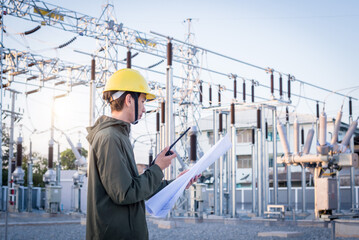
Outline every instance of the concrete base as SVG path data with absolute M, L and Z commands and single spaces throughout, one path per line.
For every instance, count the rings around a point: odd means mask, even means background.
M 220 219 L 221 220 L 225 218 L 223 216 L 211 215 L 207 215 L 207 219 Z
M 239 219 L 237 218 L 229 218 L 224 220 L 224 224 L 231 225 L 235 225 L 239 224 Z
M 295 216 L 304 217 L 304 218 L 310 215 L 310 213 L 306 212 L 300 212 L 295 214 L 297 215 Z
M 247 216 L 252 218 L 257 216 L 257 214 L 255 213 L 248 213 Z
M 163 229 L 171 229 L 176 227 L 176 223 L 175 221 L 165 220 L 159 220 L 155 223 L 158 225 L 158 228 Z
M 274 232 L 260 232 L 258 233 L 258 237 L 277 237 L 288 238 L 299 237 L 303 236 L 303 233 L 299 232 L 288 232 L 276 231 Z
M 336 220 L 335 223 L 335 233 L 336 237 L 348 237 L 359 238 L 359 220 Z
M 186 223 L 203 223 L 203 218 L 185 218 L 184 221 Z
M 84 225 L 85 227 L 86 223 L 86 218 L 81 218 L 81 225 Z
M 315 220 L 297 220 L 296 222 L 297 226 L 303 227 L 310 226 L 315 227 L 319 227 L 328 228 L 328 222 Z

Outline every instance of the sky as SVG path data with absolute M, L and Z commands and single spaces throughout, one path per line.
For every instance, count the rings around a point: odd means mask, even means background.
M 157 0 L 149 1 L 112 1 L 117 21 L 132 29 L 147 33 L 154 31 L 183 41 L 188 31 L 188 25 L 184 19 L 192 18 L 191 31 L 195 45 L 265 68 L 269 67 L 281 72 L 293 75 L 297 79 L 335 91 L 343 89 L 340 93 L 347 94 L 350 90 L 353 97 L 358 96 L 359 86 L 357 71 L 359 63 L 359 32 L 357 31 L 359 22 L 359 1 L 308 1 L 286 1 L 282 0 L 264 1 L 161 1 Z M 68 61 L 89 65 L 91 59 L 87 56 L 75 53 L 75 49 L 93 53 L 97 46 L 95 40 L 85 37 L 80 37 L 66 48 L 56 51 L 50 49 L 66 42 L 76 35 L 46 26 L 25 38 L 17 34 L 35 28 L 38 24 L 10 16 L 5 16 L 4 21 L 8 34 L 4 34 L 3 46 L 20 50 L 27 50 L 44 56 L 55 57 Z M 24 138 L 24 145 L 28 147 L 30 134 L 34 150 L 46 156 L 51 116 L 52 96 L 59 94 L 50 90 L 44 90 L 39 93 L 25 97 L 23 93 L 18 96 L 16 103 L 18 108 L 24 112 L 23 118 L 15 127 L 15 138 L 21 133 Z M 55 125 L 67 133 L 74 143 L 80 141 L 84 147 L 88 147 L 85 127 L 89 126 L 89 87 L 76 87 L 66 98 L 58 99 L 55 104 Z M 254 79 L 265 85 L 270 86 L 270 76 L 264 72 L 248 66 L 207 54 L 200 56 L 203 67 L 226 73 L 233 73 L 249 79 Z M 140 162 L 146 162 L 150 139 L 155 129 L 153 116 L 148 116 L 137 126 L 132 126 L 132 136 L 138 139 L 135 146 L 136 159 Z M 45 2 L 95 17 L 99 17 L 106 1 L 87 0 L 89 1 L 49 0 Z M 292 86 L 292 93 L 322 101 L 327 97 L 328 93 L 293 81 Z M 293 97 L 292 112 L 315 114 L 315 102 Z M 202 70 L 200 77 L 209 83 L 225 85 L 227 89 L 232 89 L 232 81 L 225 77 Z M 326 111 L 328 118 L 334 118 L 343 101 L 343 97 L 332 94 L 327 98 Z M 146 67 L 158 62 L 158 58 L 140 55 L 132 60 L 134 64 Z M 69 147 L 61 133 L 55 133 L 55 137 L 60 143 L 61 151 Z M 35 87 L 13 83 L 11 87 L 19 91 L 24 92 Z M 164 77 L 141 71 L 151 81 L 164 81 Z M 344 100 L 343 121 L 348 123 L 348 101 Z M 261 97 L 270 98 L 270 89 L 257 90 Z M 358 101 L 353 101 L 353 112 L 354 118 L 358 117 L 359 111 Z M 9 104 L 9 93 L 3 99 L 3 109 L 7 109 Z M 181 75 L 183 70 L 175 65 L 173 73 Z M 224 101 L 230 102 L 233 95 L 224 93 Z M 204 86 L 204 102 L 208 101 L 207 86 Z M 124 58 L 127 51 L 124 47 L 120 53 L 120 59 Z M 165 71 L 165 65 L 161 64 L 155 70 Z M 275 83 L 278 88 L 278 75 L 275 74 Z M 35 128 L 40 134 L 31 134 Z M 8 126 L 9 118 L 3 120 Z M 148 109 L 155 107 L 149 103 Z M 23 124 L 22 131 L 19 124 Z

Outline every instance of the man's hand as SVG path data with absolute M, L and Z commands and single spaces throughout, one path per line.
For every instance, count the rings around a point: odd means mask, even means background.
M 171 160 L 175 158 L 178 155 L 172 151 L 171 150 L 172 155 L 166 156 L 165 155 L 169 149 L 169 147 L 167 147 L 161 151 L 158 155 L 155 161 L 155 165 L 156 163 L 161 169 L 162 170 L 166 169 L 171 163 Z
M 189 183 L 187 184 L 186 189 L 187 189 L 195 182 L 201 177 L 201 173 L 200 175 L 198 175 L 191 179 Z M 181 176 L 190 170 L 189 169 L 182 171 L 177 177 L 177 178 Z

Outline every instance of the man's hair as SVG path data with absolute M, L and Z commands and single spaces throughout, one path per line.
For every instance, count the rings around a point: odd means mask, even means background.
M 118 99 L 114 100 L 113 101 L 112 95 L 118 91 L 108 91 L 103 93 L 103 99 L 109 103 L 111 108 L 111 112 L 116 111 L 121 111 L 123 108 L 126 96 L 129 94 L 131 94 L 132 98 L 136 99 L 134 95 L 137 95 L 137 100 L 140 93 L 127 91 L 122 94 Z

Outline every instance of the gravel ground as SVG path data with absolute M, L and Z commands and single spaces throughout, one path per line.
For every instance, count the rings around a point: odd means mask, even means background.
M 157 239 L 163 240 L 170 239 L 187 239 L 189 238 L 194 240 L 199 239 L 234 239 L 238 240 L 243 239 L 247 240 L 252 239 L 284 239 L 282 238 L 267 237 L 263 238 L 258 237 L 259 232 L 287 231 L 304 233 L 304 236 L 295 239 L 331 239 L 331 229 L 319 227 L 278 226 L 269 226 L 265 223 L 242 221 L 235 224 L 213 223 L 208 222 L 202 223 L 186 223 L 182 221 L 176 221 L 176 227 L 169 229 L 159 229 L 155 221 L 151 219 L 148 223 L 150 239 L 154 240 Z M 10 226 L 8 229 L 9 240 L 27 239 L 64 239 L 68 240 L 77 239 L 85 239 L 85 234 L 86 226 L 78 224 L 58 224 Z M 60 221 L 56 218 L 33 217 L 29 216 L 20 218 L 12 217 L 9 222 L 12 223 L 26 222 L 28 223 L 38 221 L 44 222 L 44 219 L 49 222 L 54 221 Z M 77 218 L 73 216 L 66 217 L 60 216 L 61 221 L 73 220 Z M 2 224 L 0 227 L 0 239 L 4 239 L 4 234 L 5 228 Z M 3 215 L 1 215 L 0 224 L 4 223 Z M 355 238 L 336 238 L 341 239 L 350 240 Z M 77 219 L 80 223 L 80 218 L 78 215 Z

